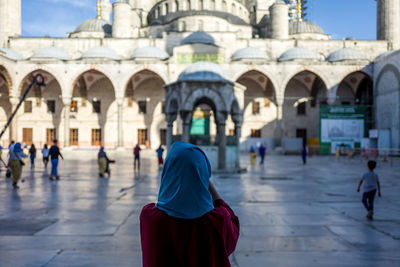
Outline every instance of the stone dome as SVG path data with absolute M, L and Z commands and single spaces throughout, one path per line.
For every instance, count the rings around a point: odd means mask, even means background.
M 107 47 L 103 46 L 97 46 L 99 47 L 94 47 L 89 49 L 82 54 L 82 58 L 84 59 L 91 58 L 103 58 L 115 60 L 119 60 L 121 59 L 119 55 L 113 50 Z
M 307 21 L 300 21 L 294 20 L 296 21 L 291 21 L 289 24 L 289 34 L 291 35 L 295 34 L 310 33 L 324 34 L 324 32 L 317 24 Z
M 103 19 L 92 18 L 94 19 L 90 19 L 86 20 L 79 25 L 76 29 L 74 33 L 85 32 L 102 32 L 107 36 L 111 36 L 112 32 L 112 25 L 107 21 Z
M 132 56 L 133 59 L 146 58 L 158 59 L 163 60 L 167 59 L 169 56 L 165 51 L 157 47 L 152 46 L 149 46 L 145 47 L 139 48 L 135 50 Z
M 239 49 L 239 50 L 235 52 L 232 56 L 232 60 L 237 61 L 235 60 L 250 59 L 255 59 L 268 60 L 269 58 L 265 52 L 257 48 L 251 47 L 247 47 L 245 48 Z
M 352 48 L 343 48 L 333 52 L 328 56 L 327 61 L 332 62 L 337 62 L 351 60 L 365 60 L 368 58 L 367 57 L 357 50 L 356 50 Z
M 31 58 L 52 58 L 62 60 L 69 60 L 71 59 L 70 56 L 64 49 L 56 47 L 44 47 L 36 50 Z
M 311 50 L 307 48 L 301 47 L 295 47 L 288 50 L 281 55 L 278 60 L 280 62 L 290 61 L 297 60 L 319 60 L 322 58 L 318 54 Z
M 209 34 L 204 32 L 194 32 L 185 38 L 181 41 L 181 45 L 192 44 L 200 44 L 215 45 L 215 41 L 213 37 Z
M 22 58 L 17 52 L 11 49 L 3 48 L 1 49 L 0 50 L 0 54 L 4 54 L 5 57 L 12 60 L 17 61 L 17 60 L 21 60 Z
M 228 81 L 227 77 L 224 70 L 217 64 L 209 62 L 198 62 L 191 65 L 184 70 L 179 76 L 178 81 L 201 81 L 220 82 L 224 82 Z

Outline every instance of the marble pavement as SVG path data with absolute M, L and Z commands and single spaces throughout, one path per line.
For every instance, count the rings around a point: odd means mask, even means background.
M 248 155 L 241 155 L 249 172 L 239 175 L 218 175 L 213 178 L 217 188 L 239 217 L 241 224 L 241 236 L 235 252 L 231 257 L 232 265 L 241 267 L 288 266 L 400 266 L 400 158 L 390 162 L 379 162 L 377 170 L 381 177 L 383 197 L 376 200 L 375 221 L 367 221 L 361 202 L 361 193 L 357 193 L 356 189 L 360 174 L 365 170 L 365 162 L 359 158 L 337 160 L 332 157 L 311 157 L 308 165 L 303 166 L 298 156 L 267 156 L 265 166 L 248 166 Z M 26 166 L 23 175 L 25 182 L 21 183 L 19 191 L 13 191 L 9 180 L 4 178 L 4 169 L 0 175 L 0 266 L 141 266 L 139 215 L 143 205 L 156 201 L 159 183 L 159 174 L 155 151 L 143 151 L 141 172 L 133 172 L 131 152 L 109 152 L 110 156 L 118 161 L 112 168 L 112 177 L 108 179 L 98 179 L 95 152 L 65 152 L 66 159 L 60 166 L 61 180 L 52 183 L 38 158 L 36 169 L 32 171 Z

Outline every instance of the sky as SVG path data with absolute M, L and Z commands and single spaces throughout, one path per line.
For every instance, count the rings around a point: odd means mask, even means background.
M 360 40 L 372 40 L 376 39 L 376 0 L 308 0 L 307 20 L 316 23 L 328 34 L 332 34 L 332 39 L 343 39 L 347 37 L 353 37 Z M 66 37 L 68 32 L 73 32 L 78 25 L 85 20 L 96 16 L 96 0 L 22 0 L 22 34 L 26 37 L 39 37 L 43 36 L 60 37 Z

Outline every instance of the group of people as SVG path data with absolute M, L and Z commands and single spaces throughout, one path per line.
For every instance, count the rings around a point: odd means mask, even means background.
M 260 165 L 264 164 L 265 156 L 268 150 L 266 144 L 262 144 L 258 146 L 258 151 L 260 158 Z M 254 146 L 250 146 L 249 152 L 250 154 L 250 163 L 251 165 L 255 165 L 256 163 L 257 154 L 256 153 L 256 148 L 255 150 Z
M 1 157 L 2 153 L 0 153 L 1 160 L 7 169 L 6 177 L 12 179 L 12 185 L 15 190 L 19 188 L 18 184 L 21 178 L 22 170 L 26 163 L 25 159 L 29 157 L 31 165 L 31 169 L 35 169 L 35 162 L 37 150 L 34 144 L 31 145 L 29 149 L 25 143 L 22 146 L 20 142 L 15 143 L 13 140 L 8 147 L 8 159 L 7 164 Z M 63 159 L 63 157 L 59 149 L 57 140 L 54 140 L 53 145 L 49 148 L 46 143 L 41 151 L 43 156 L 43 164 L 46 169 L 50 158 L 52 167 L 51 172 L 49 179 L 52 180 L 59 179 L 58 170 L 58 161 L 60 157 Z M 2 150 L 1 146 L 0 150 Z
M 111 174 L 110 168 L 110 164 L 115 163 L 115 161 L 108 158 L 108 157 L 105 151 L 104 146 L 101 146 L 98 153 L 99 178 L 100 177 L 105 177 L 105 174 L 107 174 L 109 178 Z M 133 151 L 134 161 L 134 170 L 140 170 L 140 158 L 141 148 L 138 144 L 134 147 Z M 160 169 L 162 167 L 164 162 L 163 157 L 164 149 L 161 144 L 156 150 L 158 163 Z

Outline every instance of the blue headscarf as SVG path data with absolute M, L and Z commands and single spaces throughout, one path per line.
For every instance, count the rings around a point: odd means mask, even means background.
M 18 153 L 23 151 L 21 147 L 21 143 L 17 142 L 14 146 L 14 152 L 17 152 Z
M 99 159 L 105 157 L 106 157 L 106 153 L 104 151 L 104 147 L 101 147 L 98 153 L 98 157 Z
M 169 215 L 173 217 L 185 219 L 194 219 L 200 217 L 214 209 L 211 193 L 209 191 L 209 180 L 211 176 L 211 168 L 207 157 L 201 149 L 193 145 L 182 142 L 175 142 L 172 147 L 167 156 L 162 174 L 161 182 L 158 199 L 157 208 L 165 212 Z

